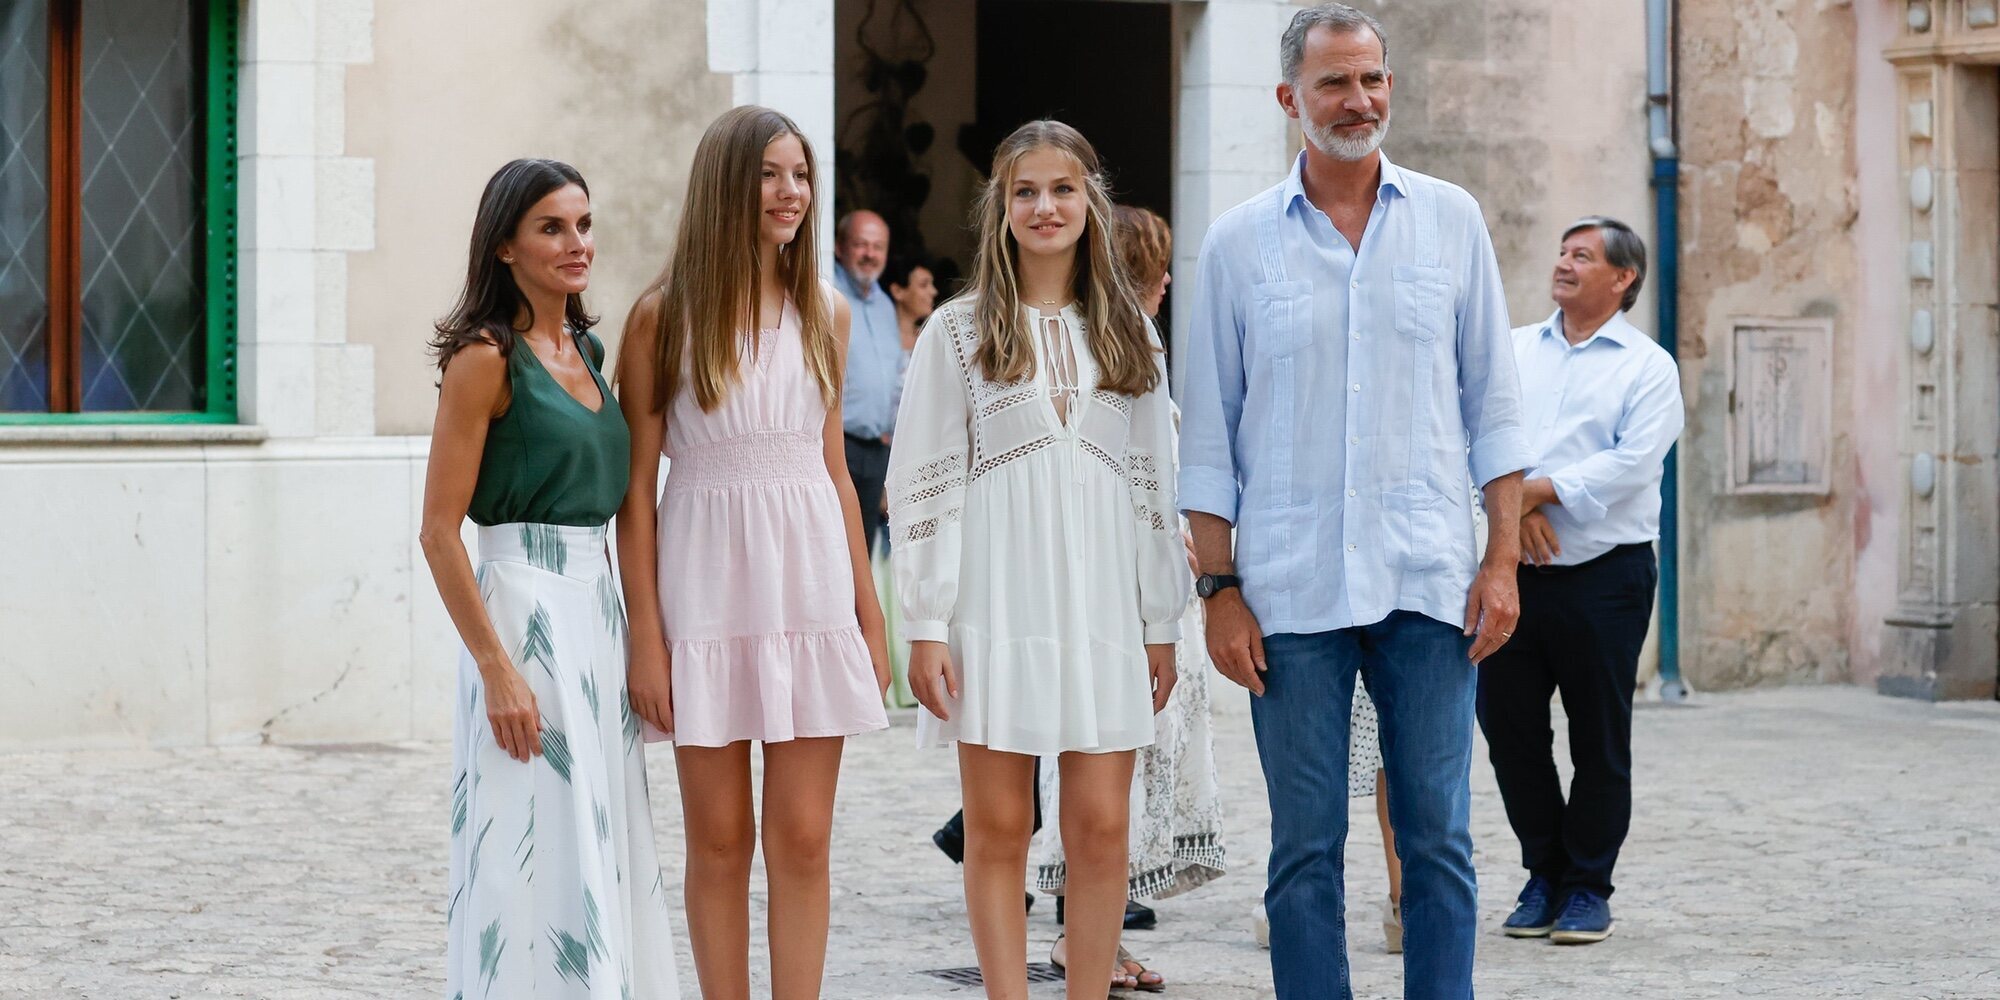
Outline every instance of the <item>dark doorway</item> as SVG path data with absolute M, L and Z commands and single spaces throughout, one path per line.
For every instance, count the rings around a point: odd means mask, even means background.
M 1118 201 L 1148 208 L 1171 219 L 1173 95 L 1172 9 L 1170 4 L 1122 2 L 1118 0 L 980 0 L 978 12 L 978 58 L 977 119 L 960 132 L 960 151 L 984 173 L 995 145 L 1022 122 L 1051 117 L 1074 126 L 1090 140 L 1106 166 Z

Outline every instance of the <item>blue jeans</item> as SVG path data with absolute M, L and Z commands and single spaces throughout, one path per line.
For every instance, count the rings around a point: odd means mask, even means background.
M 1411 1000 L 1470 1000 L 1476 925 L 1476 879 L 1471 857 L 1469 782 L 1477 668 L 1467 659 L 1470 641 L 1459 629 L 1416 613 L 1400 611 L 1375 624 L 1314 634 L 1281 634 L 1264 637 L 1266 694 L 1252 699 L 1252 716 L 1272 810 L 1272 845 L 1266 894 L 1275 987 L 1280 1000 L 1352 1000 L 1345 944 L 1343 868 L 1349 805 L 1347 774 L 1351 702 L 1357 669 L 1377 707 L 1394 839 L 1403 865 L 1405 996 Z

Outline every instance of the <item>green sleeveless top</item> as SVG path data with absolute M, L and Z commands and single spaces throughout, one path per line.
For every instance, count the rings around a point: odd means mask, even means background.
M 618 405 L 600 372 L 605 349 L 594 333 L 575 334 L 603 402 L 595 413 L 575 398 L 546 370 L 530 347 L 517 339 L 507 359 L 511 402 L 505 412 L 490 423 L 469 515 L 477 525 L 524 522 L 580 526 L 605 525 L 622 503 L 629 478 L 630 433 Z

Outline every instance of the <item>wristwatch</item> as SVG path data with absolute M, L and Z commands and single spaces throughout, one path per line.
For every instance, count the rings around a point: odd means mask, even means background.
M 1238 576 L 1229 574 L 1202 574 L 1195 581 L 1195 591 L 1198 596 L 1205 599 L 1211 597 L 1225 589 L 1241 587 L 1241 581 Z

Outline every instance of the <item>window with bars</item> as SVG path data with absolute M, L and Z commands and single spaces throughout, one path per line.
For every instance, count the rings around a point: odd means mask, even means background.
M 235 4 L 229 0 L 0 0 L 0 423 L 235 420 Z

